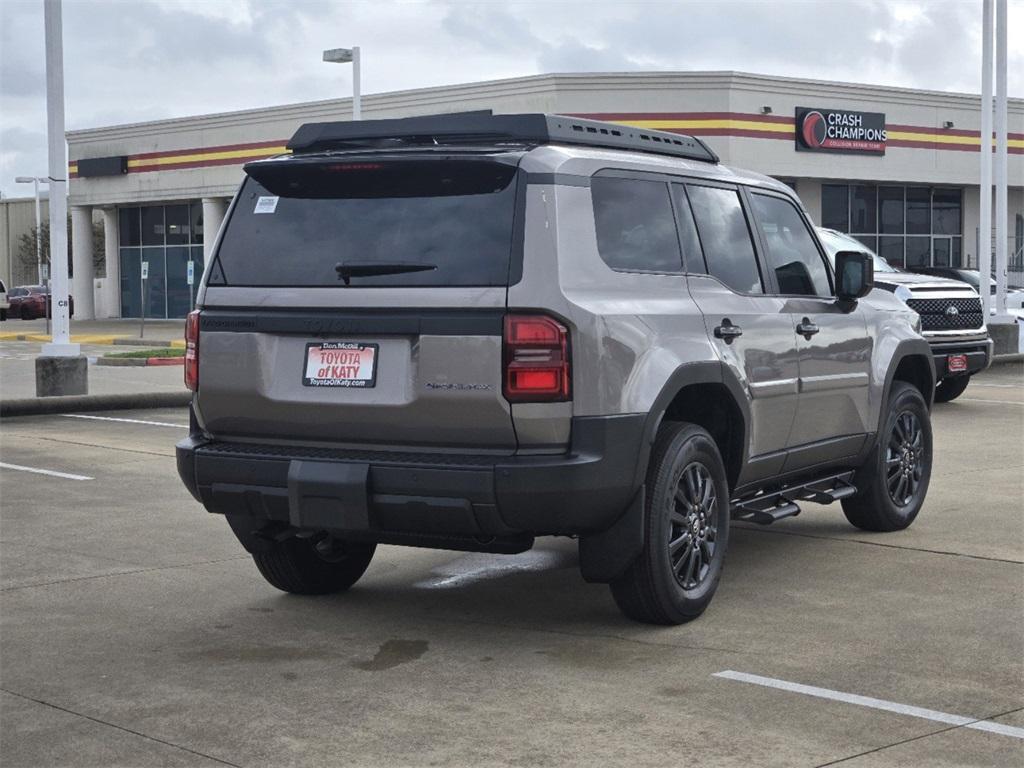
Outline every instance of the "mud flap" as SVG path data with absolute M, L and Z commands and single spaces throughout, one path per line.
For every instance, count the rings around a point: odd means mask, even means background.
M 610 528 L 599 533 L 581 536 L 579 540 L 579 556 L 581 572 L 585 581 L 592 583 L 609 583 L 621 577 L 641 553 L 644 533 L 644 486 L 641 487 L 626 510 Z
M 294 460 L 290 463 L 288 474 L 289 521 L 294 528 L 364 531 L 370 529 L 367 499 L 368 463 L 347 463 Z

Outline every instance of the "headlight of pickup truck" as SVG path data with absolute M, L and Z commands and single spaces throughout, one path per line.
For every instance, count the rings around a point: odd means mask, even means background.
M 896 287 L 893 292 L 897 299 L 904 303 L 910 309 L 908 302 L 913 296 L 912 291 L 905 286 L 900 285 Z M 922 327 L 921 319 L 919 314 L 911 310 L 913 318 L 912 322 L 912 326 L 916 333 L 921 333 Z

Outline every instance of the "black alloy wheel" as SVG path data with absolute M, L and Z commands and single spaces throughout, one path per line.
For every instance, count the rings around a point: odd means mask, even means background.
M 671 502 L 673 508 L 670 512 L 669 558 L 675 578 L 683 589 L 692 590 L 702 583 L 710 571 L 716 548 L 718 516 L 717 494 L 714 481 L 707 467 L 696 461 L 686 466 L 680 476 L 675 494 Z
M 921 483 L 924 466 L 922 456 L 924 447 L 922 426 L 914 412 L 908 410 L 900 413 L 896 418 L 888 440 L 886 458 L 886 485 L 890 499 L 899 507 L 906 507 L 915 496 Z

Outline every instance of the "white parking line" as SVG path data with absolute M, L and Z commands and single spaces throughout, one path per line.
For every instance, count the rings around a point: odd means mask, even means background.
M 1024 739 L 1024 729 L 999 723 L 971 718 L 889 701 L 771 678 L 728 670 L 712 674 L 713 676 L 811 696 L 843 702 L 953 725 Z
M 0 468 L 22 471 L 73 480 L 86 481 L 95 479 L 95 478 L 87 476 L 29 467 L 18 465 L 0 462 Z
M 988 399 L 970 398 L 959 398 L 963 402 L 972 402 L 998 404 L 1024 405 L 1024 402 Z
M 98 420 L 114 422 L 129 423 L 157 426 L 171 427 L 185 429 L 189 429 L 188 425 L 154 421 L 132 419 L 128 418 L 109 417 L 75 414 L 61 414 L 62 416 L 72 418 Z

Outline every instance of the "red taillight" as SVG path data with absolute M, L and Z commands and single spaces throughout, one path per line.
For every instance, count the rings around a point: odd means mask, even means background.
M 198 390 L 199 362 L 199 340 L 200 310 L 194 310 L 188 314 L 186 321 L 185 336 L 186 345 L 184 367 L 184 382 L 186 387 L 193 392 Z
M 521 315 L 509 315 L 505 317 L 504 334 L 504 358 L 505 364 L 504 395 L 511 402 L 541 402 L 564 401 L 570 399 L 570 388 L 571 376 L 567 328 L 553 319 L 545 316 Z

